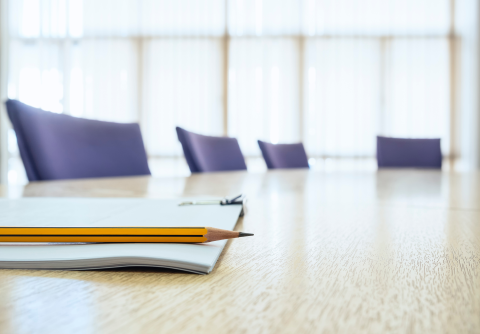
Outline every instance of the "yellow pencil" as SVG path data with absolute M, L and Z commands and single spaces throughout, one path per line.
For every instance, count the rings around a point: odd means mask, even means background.
M 253 234 L 249 233 L 231 231 L 208 227 L 0 227 L 0 242 L 77 242 L 126 243 L 130 242 L 137 243 L 202 243 L 226 239 L 236 238 L 240 237 L 253 236 Z

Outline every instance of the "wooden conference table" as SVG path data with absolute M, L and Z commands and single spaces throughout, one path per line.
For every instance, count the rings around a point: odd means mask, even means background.
M 142 197 L 163 198 L 181 196 L 220 196 L 247 193 L 250 199 L 246 216 L 238 222 L 237 229 L 255 233 L 254 237 L 230 241 L 212 273 L 205 276 L 165 270 L 127 269 L 88 271 L 54 271 L 0 270 L 0 333 L 91 333 L 157 333 L 161 332 L 210 333 L 294 333 L 480 333 L 480 174 L 425 171 L 336 172 L 332 173 L 294 170 L 252 174 L 240 172 L 198 175 L 186 178 L 160 179 L 145 177 L 31 183 L 23 189 L 23 196 Z

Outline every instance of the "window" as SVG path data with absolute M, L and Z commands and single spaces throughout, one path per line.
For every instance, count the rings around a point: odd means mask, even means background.
M 407 137 L 441 137 L 444 155 L 450 153 L 452 93 L 452 44 L 456 39 L 451 27 L 453 1 L 446 0 L 135 0 L 6 0 L 9 8 L 9 49 L 8 96 L 54 112 L 65 112 L 75 116 L 123 122 L 138 121 L 141 125 L 149 156 L 179 156 L 183 153 L 174 133 L 177 125 L 200 133 L 237 136 L 245 156 L 258 156 L 257 138 L 273 142 L 304 142 L 310 156 L 371 157 L 375 156 L 375 138 L 377 134 Z

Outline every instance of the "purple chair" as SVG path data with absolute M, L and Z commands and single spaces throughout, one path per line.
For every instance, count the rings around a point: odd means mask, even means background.
M 238 143 L 235 138 L 206 136 L 190 132 L 180 127 L 176 127 L 178 139 L 182 146 L 187 163 L 192 173 L 243 170 L 247 169 L 246 164 Z
M 61 114 L 56 114 L 32 107 L 15 100 L 8 100 L 6 104 L 7 112 L 16 133 L 20 153 L 29 181 L 125 176 L 150 175 L 146 153 L 138 123 L 124 124 L 83 119 Z
M 394 138 L 377 136 L 377 154 L 378 168 L 389 167 L 412 168 L 431 168 L 440 169 L 442 165 L 442 159 L 440 139 L 414 139 Z
M 299 168 L 309 168 L 308 159 L 304 147 L 302 143 L 290 144 L 273 144 L 265 142 L 258 140 L 258 144 L 268 168 L 269 169 L 276 169 Z

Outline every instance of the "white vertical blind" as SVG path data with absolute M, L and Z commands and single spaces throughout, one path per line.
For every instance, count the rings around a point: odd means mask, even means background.
M 82 20 L 78 30 L 83 32 L 83 37 L 113 36 L 221 36 L 225 30 L 225 0 L 219 0 L 139 0 L 75 0 L 78 4 L 79 9 L 82 13 Z M 78 17 L 73 16 L 78 22 Z
M 466 169 L 480 168 L 480 116 L 479 110 L 480 106 L 479 87 L 480 82 L 479 73 L 479 69 L 480 49 L 478 43 L 480 36 L 480 21 L 479 23 L 480 4 L 478 0 L 457 0 L 455 13 L 456 33 L 461 37 L 461 41 L 455 44 L 456 56 L 456 62 L 458 70 L 455 74 L 453 87 L 459 87 L 455 107 L 457 111 L 454 126 L 456 130 L 456 136 L 452 139 L 456 141 L 456 147 L 454 147 L 454 154 L 464 160 L 463 164 Z
M 15 40 L 10 42 L 9 49 L 9 56 L 8 95 L 11 98 L 17 98 L 22 101 L 33 106 L 59 113 L 65 110 L 62 101 L 64 96 L 63 77 L 62 65 L 64 61 L 64 57 L 60 45 L 54 42 L 45 40 L 34 42 L 26 42 Z
M 310 154 L 317 155 L 344 156 L 373 156 L 375 152 L 375 137 L 380 128 L 381 100 L 380 92 L 381 80 L 381 63 L 380 42 L 374 39 L 365 40 L 349 38 L 340 40 L 330 39 L 316 39 L 308 41 L 305 54 L 306 56 L 304 80 L 305 106 L 304 123 L 304 139 L 306 148 Z
M 381 131 L 389 135 L 401 137 L 442 137 L 442 146 L 443 152 L 449 152 L 450 144 L 449 126 L 450 100 L 449 58 L 448 41 L 444 39 L 412 40 L 398 39 L 389 42 L 386 55 L 387 64 L 386 71 L 386 94 L 384 115 L 385 124 Z
M 451 77 L 450 46 L 451 4 L 469 0 L 274 0 L 1 0 L 9 3 L 9 42 L 8 96 L 47 110 L 70 113 L 75 116 L 122 122 L 140 121 L 149 155 L 158 156 L 182 155 L 175 133 L 176 124 L 204 134 L 222 135 L 226 119 L 228 135 L 238 137 L 244 155 L 259 155 L 256 139 L 274 142 L 304 142 L 310 156 L 375 156 L 375 135 L 414 137 L 441 137 L 444 155 L 450 152 Z
M 387 35 L 445 35 L 449 33 L 450 15 L 450 0 L 304 0 L 303 30 L 306 35 L 369 35 L 374 36 Z
M 69 103 L 66 109 L 73 116 L 121 122 L 134 122 L 138 120 L 137 114 L 138 104 L 138 79 L 137 67 L 138 61 L 137 44 L 135 40 L 125 39 L 115 39 L 107 42 L 95 40 L 86 40 L 79 43 L 68 43 L 65 51 L 68 56 L 68 62 L 67 69 L 69 77 L 68 88 Z
M 214 135 L 223 135 L 223 94 L 222 83 L 223 73 L 221 41 L 216 38 L 188 39 L 174 39 L 157 39 L 147 40 L 144 50 L 143 67 L 149 70 L 144 71 L 143 92 L 144 110 L 143 119 L 143 131 L 148 147 L 149 153 L 153 155 L 181 155 L 182 151 L 175 132 L 175 126 L 181 126 L 196 132 Z
M 228 23 L 229 31 L 232 36 L 252 36 L 291 35 L 298 34 L 300 29 L 300 15 L 302 7 L 301 5 L 302 1 L 296 0 L 230 0 L 228 8 Z
M 152 0 L 140 1 L 134 0 L 134 3 L 138 5 L 141 12 L 140 23 L 141 35 L 154 36 L 158 35 L 167 36 L 219 36 L 225 33 L 225 0 L 219 0 Z
M 299 99 L 298 84 L 298 48 L 297 41 L 293 39 L 264 39 L 240 38 L 231 41 L 230 46 L 229 77 L 229 105 L 228 124 L 229 134 L 238 138 L 244 154 L 251 155 L 259 155 L 257 139 L 263 140 L 275 143 L 282 142 L 296 142 L 300 140 L 298 112 Z

